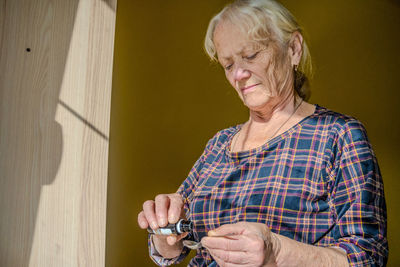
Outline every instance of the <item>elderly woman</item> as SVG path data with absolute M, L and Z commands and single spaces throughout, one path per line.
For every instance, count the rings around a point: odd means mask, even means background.
M 272 0 L 239 0 L 227 6 L 210 21 L 205 41 L 205 48 L 210 57 L 218 61 L 224 69 L 226 77 L 249 110 L 249 120 L 245 123 L 220 131 L 208 142 L 204 151 L 176 193 L 159 195 L 143 204 L 143 210 L 138 216 L 138 222 L 141 228 L 159 228 L 185 217 L 194 223 L 194 231 L 188 235 L 150 235 L 149 243 L 151 256 L 158 265 L 168 265 L 180 262 L 190 250 L 183 246 L 182 239 L 191 239 L 202 243 L 190 265 L 196 266 L 332 266 L 381 266 L 386 264 L 388 252 L 386 233 L 386 211 L 382 181 L 376 159 L 362 124 L 355 119 L 306 102 L 308 94 L 307 78 L 311 71 L 311 60 L 301 29 L 295 19 L 283 6 Z

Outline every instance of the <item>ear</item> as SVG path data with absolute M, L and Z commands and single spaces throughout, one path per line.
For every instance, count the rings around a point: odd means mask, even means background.
M 295 31 L 292 35 L 289 45 L 289 55 L 291 59 L 291 62 L 292 66 L 299 65 L 301 59 L 302 53 L 303 52 L 302 49 L 303 38 L 301 34 L 297 31 Z

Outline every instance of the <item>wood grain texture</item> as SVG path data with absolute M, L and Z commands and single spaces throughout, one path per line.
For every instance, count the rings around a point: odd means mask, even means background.
M 0 266 L 105 266 L 105 233 L 110 107 L 116 0 L 0 0 L 0 196 Z

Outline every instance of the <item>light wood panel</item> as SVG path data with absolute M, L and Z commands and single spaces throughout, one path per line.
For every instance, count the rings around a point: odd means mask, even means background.
M 0 266 L 104 266 L 105 256 L 105 233 L 110 106 L 116 0 L 0 0 L 0 174 Z

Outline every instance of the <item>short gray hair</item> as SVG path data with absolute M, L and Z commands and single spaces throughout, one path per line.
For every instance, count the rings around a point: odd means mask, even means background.
M 215 28 L 220 21 L 227 20 L 240 28 L 244 32 L 248 34 L 249 39 L 257 42 L 264 43 L 270 40 L 271 36 L 274 36 L 278 43 L 283 47 L 288 45 L 294 32 L 298 32 L 303 35 L 303 29 L 300 26 L 293 15 L 283 6 L 279 3 L 273 0 L 236 0 L 236 1 L 224 7 L 223 10 L 216 15 L 210 20 L 205 39 L 204 44 L 205 51 L 212 60 L 217 61 L 215 45 L 213 41 Z M 304 99 L 308 99 L 310 95 L 308 83 L 312 76 L 312 65 L 311 58 L 307 44 L 303 36 L 302 51 L 302 56 L 295 75 L 295 88 L 298 94 Z

